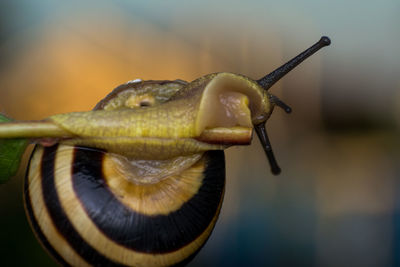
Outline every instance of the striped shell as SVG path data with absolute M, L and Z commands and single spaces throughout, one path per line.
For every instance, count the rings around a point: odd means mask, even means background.
M 190 261 L 207 240 L 216 222 L 221 206 L 224 194 L 225 174 L 224 151 L 207 151 L 195 164 L 179 173 L 175 173 L 155 183 L 135 183 L 126 178 L 116 165 L 115 155 L 104 151 L 84 147 L 64 145 L 60 143 L 49 147 L 37 146 L 32 154 L 25 182 L 24 196 L 26 211 L 36 235 L 48 252 L 62 265 L 83 266 L 160 266 L 183 265 Z M 128 83 L 122 90 L 131 87 Z M 100 101 L 100 109 L 105 104 Z

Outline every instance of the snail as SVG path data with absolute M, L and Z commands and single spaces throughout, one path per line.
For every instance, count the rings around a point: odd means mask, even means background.
M 273 174 L 280 174 L 280 169 L 272 151 L 265 124 L 276 105 L 290 113 L 290 107 L 268 92 L 269 88 L 292 69 L 321 48 L 330 44 L 329 37 L 322 37 L 318 42 L 279 68 L 259 80 L 253 80 L 242 75 L 222 72 L 206 75 L 189 83 L 181 80 L 169 81 L 131 81 L 118 87 L 96 105 L 93 111 L 58 114 L 41 121 L 0 123 L 0 138 L 29 138 L 37 144 L 31 156 L 24 184 L 24 198 L 26 213 L 37 238 L 53 258 L 63 266 L 181 266 L 187 264 L 205 244 L 216 223 L 223 202 L 225 179 L 225 162 L 223 150 L 234 145 L 249 145 L 255 130 L 265 151 Z

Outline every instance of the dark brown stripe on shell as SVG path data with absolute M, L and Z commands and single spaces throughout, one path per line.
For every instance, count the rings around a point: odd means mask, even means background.
M 41 243 L 50 255 L 59 263 L 63 266 L 70 266 L 60 255 L 52 246 L 42 231 L 40 226 L 33 212 L 29 188 L 29 175 L 30 163 L 35 152 L 37 148 L 35 148 L 30 157 L 30 158 L 24 182 L 24 195 L 25 207 L 26 213 L 30 221 L 32 227 Z
M 105 183 L 102 170 L 103 153 L 92 149 L 77 147 L 74 152 L 72 181 L 75 192 L 88 215 L 96 225 L 108 238 L 125 247 L 139 252 L 159 254 L 176 251 L 198 238 L 210 224 L 213 219 L 219 211 L 219 206 L 223 193 L 225 181 L 225 164 L 223 151 L 210 151 L 205 153 L 206 165 L 203 182 L 198 192 L 178 210 L 166 215 L 149 216 L 136 212 L 125 206 L 114 196 Z
M 75 229 L 69 220 L 62 207 L 55 187 L 54 175 L 55 171 L 55 158 L 57 151 L 58 145 L 44 148 L 43 156 L 41 164 L 42 185 L 43 191 L 44 201 L 53 222 L 57 229 L 64 237 L 70 245 L 75 251 L 79 255 L 90 264 L 96 266 L 124 266 L 107 258 L 92 247 L 83 239 Z M 65 177 L 65 179 L 70 179 L 70 177 Z

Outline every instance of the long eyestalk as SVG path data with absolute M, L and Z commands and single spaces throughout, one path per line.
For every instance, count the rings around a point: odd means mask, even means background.
M 329 38 L 323 35 L 319 41 L 309 48 L 274 71 L 263 77 L 256 82 L 261 86 L 266 90 L 267 90 L 271 87 L 279 80 L 285 75 L 297 66 L 306 59 L 322 48 L 322 47 L 329 46 L 331 42 Z
M 256 125 L 255 126 L 255 130 L 259 138 L 265 152 L 267 156 L 269 163 L 271 167 L 271 172 L 275 175 L 276 175 L 280 174 L 281 170 L 277 163 L 266 131 L 264 122 L 260 124 Z
M 306 50 L 277 69 L 265 76 L 258 80 L 257 79 L 257 83 L 266 90 L 267 90 L 271 87 L 279 80 L 306 59 L 322 48 L 322 47 L 329 46 L 331 42 L 329 38 L 323 35 L 319 41 Z M 280 167 L 278 165 L 273 152 L 267 133 L 264 122 L 259 124 L 255 125 L 255 129 L 258 136 L 263 147 L 271 167 L 271 171 L 274 175 L 278 175 L 281 171 Z M 275 96 L 270 96 L 270 102 L 284 109 L 286 113 L 291 113 L 291 108 Z

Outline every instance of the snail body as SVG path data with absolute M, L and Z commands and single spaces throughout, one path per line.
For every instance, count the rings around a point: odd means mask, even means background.
M 225 162 L 223 150 L 234 145 L 249 145 L 255 130 L 266 153 L 273 174 L 279 174 L 280 169 L 272 152 L 265 125 L 275 106 L 279 106 L 289 113 L 292 109 L 267 91 L 273 84 L 308 57 L 323 47 L 330 44 L 329 38 L 323 36 L 320 41 L 279 68 L 259 80 L 253 80 L 242 75 L 227 73 L 217 73 L 206 75 L 189 83 L 181 80 L 169 81 L 139 81 L 129 82 L 118 87 L 96 105 L 93 111 L 58 114 L 41 121 L 0 123 L 0 138 L 30 138 L 37 144 L 31 156 L 24 184 L 24 198 L 26 212 L 34 232 L 46 250 L 61 264 L 67 266 L 181 266 L 190 261 L 208 239 L 216 223 L 223 201 L 225 181 Z

